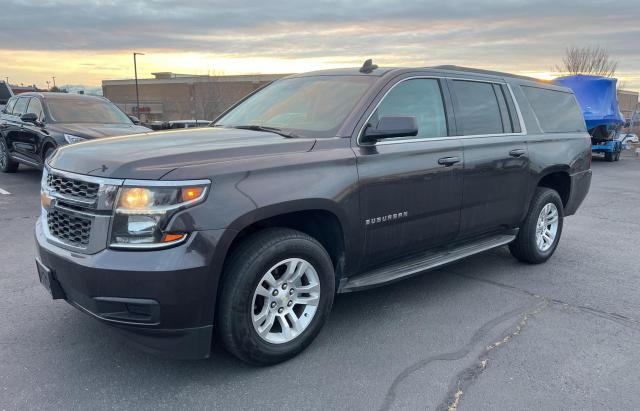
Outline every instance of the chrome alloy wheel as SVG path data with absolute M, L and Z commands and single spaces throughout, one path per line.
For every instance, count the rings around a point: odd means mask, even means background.
M 253 296 L 251 313 L 253 326 L 260 337 L 267 342 L 275 344 L 283 344 L 291 341 L 301 334 L 309 325 L 315 316 L 320 299 L 320 284 L 319 277 L 315 269 L 308 261 L 298 258 L 291 258 L 279 262 L 266 272 L 258 284 Z
M 556 205 L 552 203 L 547 203 L 542 209 L 539 215 L 536 227 L 536 243 L 539 250 L 545 252 L 549 250 L 554 243 L 557 234 L 559 223 L 559 214 Z

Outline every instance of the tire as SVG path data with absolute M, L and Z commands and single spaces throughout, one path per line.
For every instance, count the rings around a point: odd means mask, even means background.
M 229 352 L 241 360 L 254 365 L 266 365 L 278 363 L 292 358 L 306 348 L 318 334 L 331 310 L 335 291 L 335 276 L 331 258 L 319 242 L 304 233 L 290 229 L 278 228 L 269 228 L 250 236 L 231 254 L 229 263 L 225 267 L 219 295 L 216 319 L 216 329 L 223 345 Z M 304 261 L 311 265 L 298 280 L 282 285 L 285 274 L 280 274 L 291 267 L 305 267 Z M 314 292 L 300 293 L 293 287 L 314 287 Z M 304 299 L 317 301 L 317 306 L 301 303 Z M 296 322 L 290 321 L 292 311 L 299 317 Z M 255 320 L 265 312 L 265 320 Z M 296 301 L 289 309 L 289 298 Z M 318 284 L 319 299 L 316 293 L 314 284 Z M 284 328 L 288 328 L 292 334 L 287 336 Z M 272 326 L 267 325 L 273 313 Z M 267 283 L 268 272 L 273 275 Z M 291 326 L 283 327 L 282 321 Z M 258 329 L 266 330 L 260 335 Z M 259 286 L 262 293 L 258 294 Z
M 512 255 L 520 261 L 531 264 L 539 264 L 548 260 L 553 254 L 559 242 L 561 236 L 563 225 L 563 205 L 560 196 L 555 190 L 548 188 L 538 187 L 531 202 L 530 208 L 516 238 L 509 246 Z M 557 211 L 557 224 L 552 224 L 546 225 L 547 220 L 540 220 L 544 208 L 547 216 L 553 215 L 548 211 Z M 539 242 L 539 233 L 543 232 L 542 225 L 549 231 L 554 233 L 551 241 L 545 241 L 543 236 L 542 248 Z
M 619 161 L 620 159 L 621 153 L 621 149 L 618 149 L 615 154 L 614 162 L 615 161 Z
M 605 160 L 608 162 L 613 162 L 615 159 L 615 154 L 616 153 L 607 151 L 606 153 L 605 151 Z
M 6 142 L 4 138 L 0 137 L 0 171 L 7 173 L 15 173 L 18 169 L 19 163 L 15 161 L 9 157 L 8 148 Z

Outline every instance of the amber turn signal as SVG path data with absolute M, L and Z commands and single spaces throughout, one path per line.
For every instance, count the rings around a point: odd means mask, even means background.
M 186 187 L 181 189 L 181 202 L 184 202 L 193 200 L 199 198 L 202 194 L 205 188 L 203 187 Z
M 164 243 L 177 241 L 182 239 L 187 235 L 185 234 L 184 234 L 165 233 L 163 236 L 161 241 Z

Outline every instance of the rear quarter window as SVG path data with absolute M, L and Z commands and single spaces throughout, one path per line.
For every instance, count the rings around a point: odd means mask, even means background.
M 527 86 L 522 86 L 522 89 L 530 104 L 537 118 L 541 128 L 545 133 L 586 132 L 586 127 L 583 115 L 573 94 L 561 91 Z

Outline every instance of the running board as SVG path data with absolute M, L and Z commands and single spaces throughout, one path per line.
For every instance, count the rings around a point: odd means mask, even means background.
M 460 246 L 444 250 L 427 252 L 412 256 L 404 260 L 387 265 L 362 274 L 354 278 L 341 280 L 338 293 L 346 293 L 376 287 L 403 279 L 453 262 L 485 251 L 511 243 L 516 237 L 517 231 L 506 234 L 500 234 L 461 244 Z

